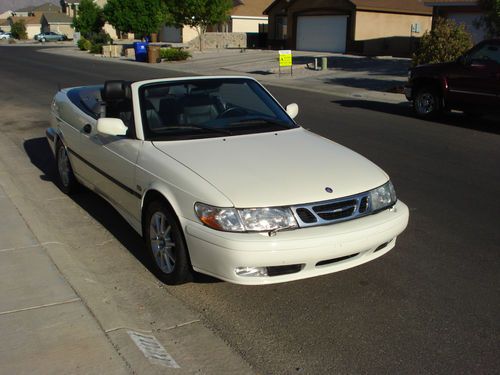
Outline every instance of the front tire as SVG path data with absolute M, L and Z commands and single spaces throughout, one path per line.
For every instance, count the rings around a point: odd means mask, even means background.
M 66 148 L 59 140 L 56 145 L 56 164 L 58 180 L 59 186 L 62 191 L 68 195 L 74 193 L 77 189 L 78 183 L 74 175 L 73 171 Z
M 153 201 L 146 209 L 144 226 L 143 231 L 148 253 L 152 261 L 155 273 L 160 280 L 165 283 L 171 285 L 175 285 L 185 283 L 192 280 L 192 273 L 187 248 L 182 230 L 176 216 L 170 208 L 165 202 L 157 201 Z
M 417 116 L 423 118 L 433 118 L 439 115 L 442 111 L 442 98 L 436 89 L 429 87 L 425 86 L 419 89 L 414 99 L 414 110 Z

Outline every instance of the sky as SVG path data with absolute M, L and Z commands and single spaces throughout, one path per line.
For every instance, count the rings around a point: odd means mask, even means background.
M 0 13 L 2 13 L 8 10 L 15 10 L 29 6 L 34 5 L 40 5 L 48 2 L 60 5 L 60 0 L 0 0 Z

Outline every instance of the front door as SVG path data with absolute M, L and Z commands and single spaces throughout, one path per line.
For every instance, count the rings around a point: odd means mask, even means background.
M 124 136 L 114 136 L 98 133 L 95 125 L 89 132 L 81 132 L 81 156 L 85 161 L 87 178 L 94 182 L 96 191 L 113 204 L 127 220 L 132 219 L 140 222 L 141 193 L 136 188 L 136 164 L 143 141 L 136 139 L 132 134 Z M 131 126 L 134 124 L 125 124 Z
M 448 101 L 452 107 L 475 109 L 489 109 L 496 108 L 500 103 L 500 44 L 491 42 L 483 42 L 471 51 L 461 62 L 456 64 L 447 78 L 449 89 L 449 96 Z

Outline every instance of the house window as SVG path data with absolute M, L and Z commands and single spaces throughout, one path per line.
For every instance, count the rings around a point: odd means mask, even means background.
M 287 38 L 287 16 L 285 15 L 279 15 L 275 17 L 276 31 L 276 39 L 279 40 L 286 40 Z

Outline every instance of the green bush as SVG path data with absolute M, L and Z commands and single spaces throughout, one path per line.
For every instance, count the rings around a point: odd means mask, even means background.
M 80 50 L 87 51 L 91 48 L 91 44 L 92 45 L 90 41 L 83 37 L 82 37 L 78 40 L 77 45 Z
M 92 44 L 90 48 L 90 53 L 95 54 L 102 54 L 103 48 L 103 44 L 99 43 L 95 43 L 97 44 Z
M 95 33 L 91 34 L 89 38 L 88 38 L 91 42 L 93 44 L 99 44 L 103 45 L 108 44 L 112 44 L 112 40 L 113 41 L 109 34 L 108 34 L 104 32 L 98 32 L 100 33 Z
M 160 57 L 168 61 L 179 61 L 188 59 L 191 55 L 188 51 L 180 49 L 174 48 L 161 48 L 160 53 Z
M 412 61 L 413 66 L 431 63 L 437 63 L 453 61 L 470 49 L 473 45 L 471 36 L 463 24 L 459 25 L 453 21 L 441 18 L 438 18 L 430 32 L 425 32 L 420 41 L 417 51 L 413 54 Z
M 19 20 L 12 24 L 11 29 L 11 33 L 14 38 L 18 39 L 23 40 L 27 39 L 27 33 L 25 24 L 24 20 Z

